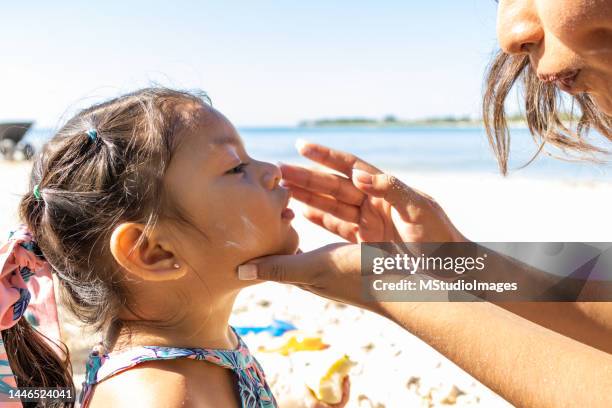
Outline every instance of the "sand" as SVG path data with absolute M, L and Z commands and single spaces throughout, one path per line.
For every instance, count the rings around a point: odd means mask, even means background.
M 427 345 L 390 322 L 371 313 L 323 299 L 293 287 L 266 282 L 243 291 L 238 298 L 231 323 L 235 325 L 267 324 L 274 318 L 292 321 L 304 335 L 320 336 L 335 349 L 345 351 L 357 364 L 351 373 L 352 389 L 349 407 L 463 406 L 504 407 L 510 405 Z M 426 175 L 398 174 L 402 180 L 436 198 L 456 225 L 468 238 L 478 241 L 609 241 L 612 222 L 608 212 L 612 197 L 612 182 L 531 180 L 513 177 L 506 179 L 491 175 L 440 174 Z M 244 336 L 245 341 L 262 364 L 281 407 L 303 407 L 298 394 L 304 390 L 302 380 L 290 374 L 304 357 L 283 357 L 278 354 L 257 351 L 260 345 L 271 346 L 275 340 L 264 334 Z M 16 208 L 20 195 L 26 190 L 30 163 L 0 163 L 0 180 L 2 187 L 0 231 L 5 232 L 16 223 Z M 71 348 L 77 385 L 82 381 L 84 359 L 87 351 L 98 338 L 83 329 L 61 310 L 63 338 Z M 337 240 L 335 236 L 300 218 L 301 205 L 294 201 L 291 205 L 298 215 L 294 221 L 294 226 L 300 235 L 302 249 L 306 251 Z

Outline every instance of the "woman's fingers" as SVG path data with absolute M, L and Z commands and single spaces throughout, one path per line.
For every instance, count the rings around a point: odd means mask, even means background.
M 349 153 L 337 150 L 318 144 L 301 140 L 296 141 L 296 147 L 300 155 L 332 169 L 336 170 L 350 178 L 354 167 L 367 171 L 374 174 L 380 173 L 380 170 L 368 163 Z
M 356 224 L 339 219 L 328 213 L 312 207 L 306 207 L 303 214 L 305 218 L 317 225 L 318 225 L 352 243 L 359 243 L 358 233 L 360 228 Z
M 327 173 L 308 169 L 301 167 L 282 163 L 280 166 L 282 173 L 283 183 L 297 186 L 315 193 L 329 195 L 333 197 L 337 200 L 352 205 L 359 206 L 365 198 L 365 194 L 355 187 L 351 180 L 335 174 Z
M 355 186 L 367 194 L 377 197 L 383 198 L 397 210 L 402 219 L 406 222 L 413 222 L 413 218 L 416 213 L 414 210 L 427 205 L 427 201 L 433 202 L 431 198 L 408 186 L 395 177 L 387 174 L 372 174 L 358 169 L 354 169 L 352 179 Z
M 317 194 L 292 185 L 288 185 L 291 191 L 292 197 L 312 207 L 314 207 L 349 222 L 355 223 L 359 222 L 360 212 L 359 208 L 355 206 L 346 204 L 331 197 Z
M 376 201 L 382 201 L 382 198 L 371 198 L 363 203 L 365 204 L 360 207 L 359 235 L 360 239 L 365 242 L 381 242 L 386 240 L 385 234 L 386 230 L 385 227 L 391 223 L 386 222 L 382 214 L 380 208 L 374 208 L 374 204 L 380 204 Z
M 394 229 L 405 242 L 411 242 L 415 241 L 422 242 L 458 242 L 467 240 L 452 223 L 440 205 L 430 196 L 418 190 L 408 186 L 395 177 L 387 174 L 369 174 L 354 168 L 352 179 L 356 186 L 365 193 L 383 200 L 396 209 L 401 221 L 394 220 L 391 213 L 386 214 L 393 223 Z M 365 240 L 369 239 L 365 235 L 360 232 L 360 236 Z M 395 231 L 391 234 L 395 237 Z

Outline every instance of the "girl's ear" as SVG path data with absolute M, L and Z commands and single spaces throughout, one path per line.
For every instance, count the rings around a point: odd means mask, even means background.
M 113 231 L 110 241 L 110 249 L 116 261 L 130 274 L 139 279 L 149 281 L 162 281 L 178 279 L 184 276 L 186 271 L 168 245 L 162 240 L 157 238 L 155 233 L 144 237 L 140 245 L 136 246 L 138 240 L 144 233 L 144 225 L 137 223 L 122 223 Z

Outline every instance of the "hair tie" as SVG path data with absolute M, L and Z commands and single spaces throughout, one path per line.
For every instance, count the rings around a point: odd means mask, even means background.
M 5 330 L 15 325 L 25 312 L 31 299 L 31 295 L 27 283 L 33 275 L 51 277 L 51 268 L 44 258 L 31 232 L 25 224 L 21 224 L 17 229 L 10 232 L 8 242 L 0 247 L 0 330 Z
M 36 199 L 39 200 L 41 199 L 41 196 L 39 188 L 39 184 L 36 184 L 33 189 L 33 194 Z
M 95 128 L 91 128 L 86 132 L 89 137 L 92 141 L 95 141 L 97 137 L 97 131 Z

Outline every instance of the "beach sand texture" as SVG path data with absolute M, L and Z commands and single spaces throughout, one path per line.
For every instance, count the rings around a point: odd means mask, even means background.
M 323 299 L 293 287 L 266 282 L 243 291 L 237 301 L 231 323 L 235 325 L 267 324 L 274 318 L 291 321 L 306 336 L 319 336 L 334 348 L 345 352 L 357 363 L 351 374 L 352 389 L 349 407 L 413 407 L 460 406 L 503 407 L 510 405 L 427 345 L 390 322 L 371 313 Z M 441 174 L 415 177 L 410 174 L 398 174 L 403 181 L 435 197 L 447 212 L 458 228 L 470 239 L 480 241 L 609 241 L 612 225 L 612 217 L 605 216 L 612 200 L 612 184 L 605 182 L 572 182 L 510 178 L 490 176 Z M 271 347 L 275 340 L 264 334 L 244 336 L 245 341 L 262 364 L 281 406 L 292 407 L 304 406 L 300 396 L 304 389 L 301 379 L 291 375 L 304 358 L 297 353 L 289 357 L 258 351 L 259 346 Z M 18 222 L 17 205 L 21 194 L 26 191 L 31 164 L 26 162 L 10 163 L 0 161 L 0 177 L 2 188 L 0 231 L 5 233 Z M 65 311 L 61 310 L 63 338 L 71 350 L 76 383 L 80 384 L 83 378 L 84 360 L 89 349 L 99 338 L 75 322 Z M 339 240 L 334 236 L 300 218 L 301 205 L 294 201 L 291 205 L 297 215 L 293 225 L 300 235 L 302 249 L 306 251 Z

